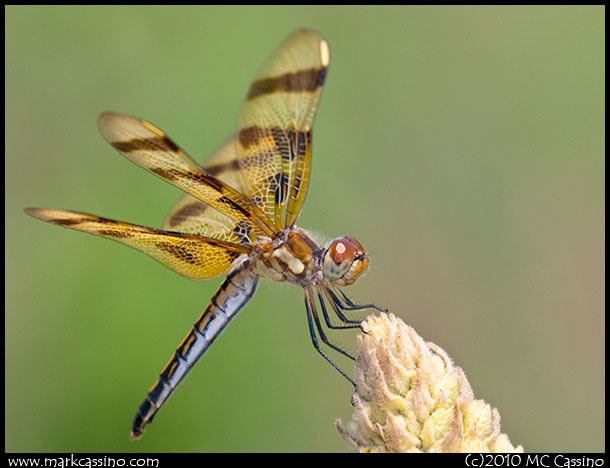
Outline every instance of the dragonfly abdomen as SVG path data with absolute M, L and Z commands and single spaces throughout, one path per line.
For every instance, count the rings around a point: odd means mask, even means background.
M 152 421 L 155 415 L 168 398 L 229 322 L 253 295 L 259 277 L 249 270 L 249 263 L 247 259 L 231 272 L 214 295 L 210 302 L 160 374 L 159 378 L 150 390 L 146 398 L 140 406 L 133 421 L 131 438 L 139 438 L 143 432 L 145 426 Z

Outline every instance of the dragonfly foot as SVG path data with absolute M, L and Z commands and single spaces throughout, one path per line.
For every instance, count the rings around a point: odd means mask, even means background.
M 356 402 L 355 401 L 355 397 L 358 390 L 358 386 L 356 384 L 355 387 L 350 399 L 350 404 L 353 406 L 355 406 Z

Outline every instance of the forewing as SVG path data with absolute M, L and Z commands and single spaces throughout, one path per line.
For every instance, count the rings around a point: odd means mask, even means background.
M 234 243 L 247 243 L 251 241 L 251 230 L 248 224 L 236 221 L 219 212 L 206 203 L 200 201 L 186 193 L 174 206 L 165 220 L 164 229 L 193 233 Z M 246 190 L 237 160 L 235 149 L 235 138 L 231 137 L 222 144 L 212 155 L 203 166 L 206 172 L 242 193 Z
M 65 210 L 34 208 L 29 208 L 25 211 L 33 217 L 68 228 L 86 232 L 116 241 L 141 251 L 177 273 L 194 280 L 203 280 L 211 278 L 225 272 L 239 256 L 249 251 L 247 246 L 225 242 L 200 236 L 177 232 L 167 231 L 116 221 L 84 213 Z
M 206 172 L 242 193 L 247 195 L 248 191 L 239 163 L 236 152 L 236 147 L 237 137 L 233 135 L 223 142 L 223 143 L 202 165 Z
M 272 235 L 275 229 L 263 212 L 233 188 L 204 171 L 202 167 L 180 148 L 163 131 L 146 121 L 121 114 L 106 112 L 99 117 L 99 128 L 105 139 L 124 156 L 136 164 L 172 184 L 235 221 L 246 225 L 254 235 Z
M 307 29 L 301 29 L 287 37 L 263 64 L 250 88 L 239 113 L 236 151 L 245 182 L 248 188 L 247 196 L 266 213 L 278 229 L 293 225 L 296 221 L 306 196 L 311 166 L 312 127 L 329 62 L 329 51 L 327 43 L 317 32 Z

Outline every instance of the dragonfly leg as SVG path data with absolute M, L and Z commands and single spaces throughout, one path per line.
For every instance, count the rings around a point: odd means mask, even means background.
M 311 313 L 320 337 L 325 344 L 336 351 L 344 355 L 352 360 L 356 360 L 353 356 L 334 344 L 329 341 L 322 327 L 317 311 L 315 304 L 315 301 L 312 296 L 310 299 L 311 309 Z M 341 328 L 350 328 L 348 327 L 338 327 Z M 322 301 L 323 308 L 325 307 Z
M 314 327 L 314 317 L 319 328 L 319 321 L 319 320 L 315 311 L 315 303 L 311 300 L 310 295 L 305 295 L 305 302 L 310 335 L 314 346 L 318 353 L 323 357 L 346 379 L 356 388 L 356 385 L 352 379 L 342 370 L 324 353 L 319 344 Z M 321 336 L 324 341 L 325 337 L 321 331 L 321 335 Z M 328 342 L 325 343 L 332 347 Z M 320 328 L 317 329 L 320 331 Z
M 370 304 L 360 305 L 353 303 L 341 290 L 337 288 L 337 290 L 342 297 L 345 302 L 345 304 L 342 303 L 340 298 L 330 289 L 326 289 L 332 297 L 336 305 L 343 310 L 361 310 L 373 308 L 381 312 L 386 313 L 389 311 L 384 308 L 378 306 L 374 304 Z
M 324 299 L 319 289 L 318 292 L 318 298 L 321 305 L 323 315 L 328 328 L 333 329 L 347 329 L 360 328 L 361 320 L 351 320 L 346 317 L 342 313 L 336 306 L 331 297 L 330 299 L 331 305 L 336 314 L 343 323 L 350 324 L 345 326 L 339 325 L 333 325 L 328 315 Z
M 371 307 L 369 305 L 359 306 L 354 304 L 350 302 L 353 307 L 343 304 L 339 298 L 330 288 L 326 288 L 325 291 L 331 305 L 337 316 L 345 323 L 357 324 L 353 328 L 359 327 L 362 333 L 367 334 L 369 333 L 362 327 L 362 320 L 351 320 L 346 317 L 342 312 L 342 310 L 350 311 L 359 310 L 363 310 Z M 376 308 L 385 312 L 388 312 L 384 309 L 381 309 L 374 306 Z M 350 300 L 346 298 L 348 301 Z

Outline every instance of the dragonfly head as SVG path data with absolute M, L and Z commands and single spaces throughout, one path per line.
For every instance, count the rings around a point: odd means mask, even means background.
M 368 262 L 365 251 L 360 243 L 354 237 L 346 236 L 334 240 L 328 247 L 323 260 L 323 272 L 325 277 L 330 281 L 340 286 L 348 286 L 355 282 L 362 274 L 366 269 Z

